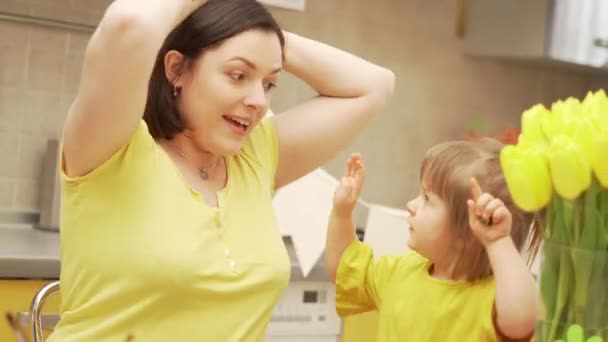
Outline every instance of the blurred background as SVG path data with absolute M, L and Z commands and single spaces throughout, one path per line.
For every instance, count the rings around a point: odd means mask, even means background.
M 507 140 L 517 136 L 521 112 L 537 103 L 550 104 L 557 99 L 572 96 L 583 98 L 586 92 L 608 86 L 608 19 L 608 4 L 602 0 L 294 0 L 274 0 L 269 7 L 284 29 L 333 45 L 393 70 L 397 77 L 394 98 L 364 133 L 349 149 L 325 165 L 324 171 L 339 177 L 346 158 L 354 150 L 362 153 L 368 166 L 368 179 L 362 196 L 368 201 L 390 207 L 402 207 L 418 190 L 419 164 L 427 148 L 439 141 L 485 135 Z M 44 284 L 59 277 L 58 238 L 56 231 L 58 201 L 55 168 L 57 143 L 67 110 L 77 91 L 85 46 L 110 0 L 0 0 L 0 313 L 11 313 L 18 322 L 18 313 L 27 311 L 35 292 Z M 373 341 L 374 314 L 356 318 L 357 324 L 334 320 L 331 299 L 321 303 L 319 293 L 332 290 L 322 272 L 313 270 L 309 277 L 295 279 L 280 309 L 286 316 L 271 323 L 276 334 L 268 339 L 314 341 Z M 272 99 L 272 109 L 277 112 L 314 94 L 304 83 L 284 74 Z M 0 323 L 0 341 L 10 341 L 16 338 L 9 324 L 2 319 Z M 305 331 L 326 331 L 325 336 L 312 336 Z M 58 304 L 56 300 L 47 305 L 50 311 L 57 311 Z M 303 298 L 316 305 L 312 309 L 303 304 Z M 23 316 L 22 326 L 27 326 L 27 317 Z

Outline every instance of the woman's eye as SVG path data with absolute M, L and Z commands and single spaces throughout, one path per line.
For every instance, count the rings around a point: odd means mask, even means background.
M 231 73 L 230 76 L 232 79 L 237 81 L 244 80 L 245 78 L 245 74 L 241 73 Z

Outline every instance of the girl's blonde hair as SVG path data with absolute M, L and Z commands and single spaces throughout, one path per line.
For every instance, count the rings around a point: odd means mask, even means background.
M 472 198 L 470 180 L 473 176 L 479 183 L 483 192 L 488 193 L 501 200 L 512 214 L 513 222 L 511 232 L 511 236 L 517 248 L 521 252 L 528 240 L 532 258 L 536 253 L 540 242 L 539 215 L 524 212 L 515 205 L 509 193 L 499 160 L 499 153 L 503 146 L 498 140 L 487 138 L 471 141 L 452 141 L 436 145 L 427 152 L 421 166 L 420 174 L 421 180 L 428 189 L 444 201 L 447 207 L 450 225 L 457 240 L 463 244 L 462 253 L 458 260 L 456 269 L 463 269 L 467 280 L 483 279 L 492 275 L 490 263 L 485 248 L 473 234 L 469 225 L 467 199 Z M 527 262 L 532 263 L 530 257 Z M 461 264 L 464 260 L 468 264 Z

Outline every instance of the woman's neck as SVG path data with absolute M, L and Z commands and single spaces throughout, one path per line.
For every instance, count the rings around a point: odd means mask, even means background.
M 179 155 L 189 165 L 196 168 L 211 170 L 215 168 L 220 164 L 222 157 L 214 154 L 198 146 L 190 137 L 183 133 L 180 133 L 170 140 L 165 140 L 160 143 L 165 146 L 164 147 L 170 150 L 171 153 Z

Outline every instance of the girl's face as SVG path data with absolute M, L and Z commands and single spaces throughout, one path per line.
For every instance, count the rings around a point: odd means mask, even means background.
M 454 241 L 453 233 L 450 226 L 447 205 L 435 194 L 428 190 L 428 188 L 423 182 L 418 196 L 407 203 L 407 209 L 411 215 L 408 217 L 409 229 L 409 239 L 408 244 L 410 248 L 429 259 L 435 263 L 444 263 L 445 258 L 449 257 L 454 247 Z

